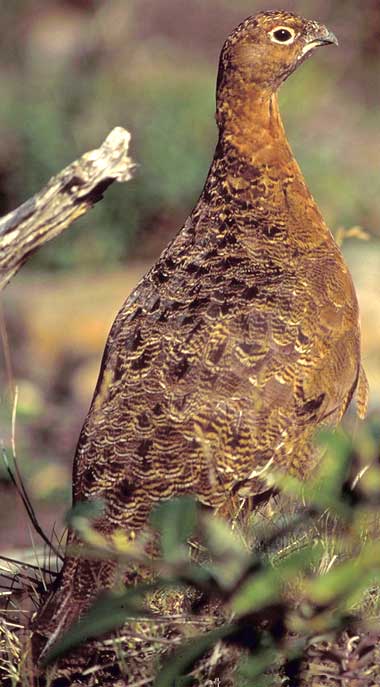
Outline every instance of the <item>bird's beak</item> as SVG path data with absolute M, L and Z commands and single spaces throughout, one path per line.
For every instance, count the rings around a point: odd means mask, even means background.
M 338 40 L 334 33 L 330 31 L 324 26 L 319 26 L 318 30 L 310 33 L 308 42 L 305 45 L 302 51 L 303 55 L 316 48 L 321 46 L 333 44 L 337 46 L 339 45 Z
M 320 45 L 328 45 L 333 44 L 337 46 L 339 45 L 338 40 L 334 33 L 323 27 L 325 30 L 327 32 L 320 36 L 316 37 L 315 36 L 314 42 L 318 43 Z

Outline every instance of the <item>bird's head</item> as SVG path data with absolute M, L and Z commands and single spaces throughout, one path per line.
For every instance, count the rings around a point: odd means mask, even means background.
M 288 76 L 320 46 L 338 43 L 336 36 L 323 25 L 303 18 L 290 12 L 277 10 L 260 13 L 248 18 L 237 27 L 228 38 L 224 45 L 221 55 L 218 82 L 218 89 L 231 78 L 242 85 L 251 83 L 268 92 L 274 93 Z

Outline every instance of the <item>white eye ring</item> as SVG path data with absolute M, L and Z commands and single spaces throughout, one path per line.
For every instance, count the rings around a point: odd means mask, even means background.
M 285 26 L 277 26 L 268 33 L 272 42 L 282 45 L 289 45 L 293 43 L 297 35 L 296 31 L 292 28 Z M 291 35 L 284 40 L 276 36 L 277 33 L 282 31 Z

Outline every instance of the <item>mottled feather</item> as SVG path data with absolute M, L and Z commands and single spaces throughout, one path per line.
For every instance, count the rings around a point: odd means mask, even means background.
M 233 494 L 258 494 L 266 489 L 265 474 L 271 466 L 305 479 L 317 461 L 311 440 L 317 426 L 339 422 L 353 396 L 360 376 L 360 412 L 364 412 L 366 387 L 360 365 L 360 341 L 358 305 L 348 268 L 308 189 L 285 136 L 277 101 L 277 88 L 318 45 L 337 41 L 324 27 L 287 12 L 267 12 L 245 20 L 227 39 L 221 54 L 217 91 L 218 145 L 201 197 L 181 230 L 123 305 L 110 332 L 94 397 L 80 437 L 74 464 L 73 486 L 74 502 L 103 498 L 106 511 L 96 526 L 107 535 L 122 527 L 130 536 L 144 526 L 154 503 L 178 494 L 193 493 L 202 504 L 226 511 Z M 54 626 L 56 637 L 86 606 L 99 588 L 113 583 L 114 565 L 66 557 L 59 590 L 42 610 L 35 625 L 36 633 L 44 634 Z M 295 40 L 288 44 L 274 41 L 277 27 L 287 27 Z

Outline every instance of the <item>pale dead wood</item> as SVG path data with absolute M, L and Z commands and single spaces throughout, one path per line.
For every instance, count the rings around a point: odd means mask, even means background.
M 121 127 L 116 127 L 110 133 L 101 146 L 97 149 L 86 153 L 52 178 L 43 189 L 16 209 L 0 219 L 0 290 L 5 286 L 32 252 L 48 241 L 57 236 L 70 226 L 72 222 L 85 213 L 102 198 L 104 192 L 114 181 L 125 182 L 131 178 L 134 165 L 128 154 L 130 133 Z

